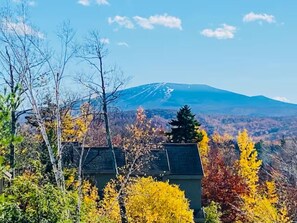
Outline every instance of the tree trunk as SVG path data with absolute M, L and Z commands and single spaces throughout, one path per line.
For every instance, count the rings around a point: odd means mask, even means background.
M 101 52 L 97 52 L 99 53 L 98 59 L 99 57 L 100 67 L 100 76 L 101 80 L 102 96 L 102 102 L 104 119 L 106 132 L 106 138 L 108 145 L 108 146 L 112 153 L 114 167 L 115 169 L 116 175 L 118 175 L 118 170 L 115 153 L 112 142 L 110 127 L 109 122 L 108 114 L 108 110 L 107 103 L 108 105 L 106 91 L 105 86 L 105 82 L 103 68 L 103 59 L 101 55 Z
M 128 223 L 126 208 L 125 203 L 125 195 L 124 191 L 121 187 L 121 185 L 119 181 L 117 184 L 117 189 L 119 192 L 118 200 L 120 209 L 121 223 Z
M 82 188 L 83 186 L 82 169 L 83 162 L 83 158 L 85 146 L 85 136 L 81 147 L 81 151 L 79 159 L 78 172 L 78 192 L 77 209 L 77 216 L 76 223 L 80 223 L 81 207 L 83 196 Z
M 15 177 L 15 149 L 14 140 L 16 133 L 16 124 L 17 120 L 16 117 L 16 113 L 13 108 L 13 110 L 11 112 L 11 129 L 10 131 L 11 137 L 9 146 L 10 150 L 10 165 L 12 177 L 13 180 Z
M 10 141 L 9 146 L 10 152 L 9 161 L 10 159 L 10 164 L 12 179 L 16 178 L 15 177 L 15 149 L 14 140 L 16 135 L 16 131 L 17 119 L 16 112 L 18 101 L 15 101 L 9 100 L 10 105 L 11 109 L 10 116 Z M 17 89 L 15 85 L 14 74 L 13 66 L 12 64 L 10 55 L 8 50 L 6 46 L 6 54 L 8 59 L 9 67 L 9 82 L 8 84 L 10 88 L 10 93 L 15 96 L 14 99 L 17 98 L 16 96 L 18 92 L 17 93 Z
M 110 133 L 108 116 L 107 112 L 107 108 L 106 103 L 103 103 L 103 109 L 105 124 L 106 130 L 106 134 L 108 145 L 111 150 L 114 162 L 114 166 L 116 173 L 117 176 L 118 174 L 118 170 L 115 153 L 112 143 L 111 135 Z M 124 200 L 125 196 L 125 195 L 122 189 L 121 191 L 121 186 L 119 183 L 119 187 L 117 189 L 119 193 L 120 193 L 118 198 L 119 204 L 120 209 L 121 223 L 128 223 L 126 209 Z
M 29 88 L 28 92 L 30 101 L 32 105 L 33 110 L 36 116 L 38 124 L 40 128 L 41 134 L 46 145 L 48 151 L 54 174 L 57 185 L 61 190 L 63 190 L 62 183 L 61 185 L 60 178 L 60 174 L 59 174 L 56 162 L 55 156 L 48 137 L 46 130 L 45 125 L 42 119 L 37 103 L 33 94 L 33 90 Z
M 105 125 L 106 133 L 106 138 L 108 145 L 108 146 L 112 153 L 113 160 L 113 164 L 115 169 L 116 175 L 118 175 L 118 168 L 116 160 L 116 157 L 114 149 L 112 142 L 111 134 L 109 125 L 109 121 L 107 111 L 107 107 L 105 102 L 103 106 L 103 112 Z
M 57 128 L 56 130 L 57 132 L 57 165 L 60 185 L 63 191 L 65 190 L 65 182 L 63 170 L 62 157 L 62 127 L 60 109 L 60 86 L 59 73 L 57 74 L 57 78 L 55 81 L 56 89 L 55 89 L 56 109 Z
M 106 138 L 108 145 L 108 146 L 111 151 L 113 159 L 113 162 L 115 170 L 116 175 L 118 175 L 118 169 L 115 152 L 113 146 L 112 141 L 110 128 L 108 114 L 108 109 L 107 104 L 108 106 L 106 91 L 105 86 L 105 82 L 104 78 L 102 58 L 100 52 L 99 53 L 100 69 L 100 73 L 102 92 L 102 97 L 103 113 L 105 125 L 106 133 Z M 120 192 L 118 201 L 119 201 L 120 210 L 121 220 L 122 223 L 128 223 L 128 221 L 126 215 L 126 209 L 124 201 L 124 197 L 123 190 L 119 190 L 121 189 L 117 190 Z

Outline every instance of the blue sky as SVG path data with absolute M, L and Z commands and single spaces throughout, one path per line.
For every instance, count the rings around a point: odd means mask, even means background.
M 110 51 L 109 61 L 120 66 L 126 75 L 133 77 L 127 86 L 133 86 L 155 82 L 170 82 L 200 84 L 206 84 L 216 87 L 248 95 L 263 95 L 273 98 L 277 97 L 297 104 L 297 27 L 297 0 L 197 0 L 78 0 L 31 0 L 31 16 L 33 21 L 49 39 L 62 21 L 70 20 L 72 25 L 77 31 L 79 37 L 86 35 L 89 30 L 98 30 Z M 16 2 L 19 0 L 10 0 Z

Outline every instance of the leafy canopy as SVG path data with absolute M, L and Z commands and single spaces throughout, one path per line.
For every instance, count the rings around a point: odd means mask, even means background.
M 132 223 L 156 223 L 154 222 L 163 223 L 188 223 L 193 222 L 193 211 L 189 207 L 189 203 L 185 196 L 184 192 L 179 189 L 177 185 L 171 185 L 167 182 L 159 182 L 150 177 L 148 178 L 139 178 L 135 180 L 135 182 L 130 184 L 127 189 L 127 195 L 125 201 L 125 203 L 127 210 L 128 221 Z M 103 203 L 103 211 L 108 217 L 116 222 L 120 222 L 120 210 L 117 200 L 117 194 L 115 190 L 115 185 L 109 183 L 105 189 L 104 194 L 105 192 Z
M 217 203 L 212 201 L 209 205 L 210 206 L 205 207 L 204 210 L 206 216 L 205 223 L 221 223 L 220 216 L 221 218 L 222 214 L 220 211 L 220 205 Z

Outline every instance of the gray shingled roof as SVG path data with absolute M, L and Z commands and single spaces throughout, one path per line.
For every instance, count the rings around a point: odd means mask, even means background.
M 156 175 L 163 174 L 170 171 L 169 167 L 167 151 L 163 149 L 161 150 L 155 150 L 151 151 L 150 156 L 151 157 L 149 161 L 145 164 L 143 168 L 143 172 L 148 173 L 152 175 Z
M 92 148 L 86 148 L 85 151 L 85 157 L 83 163 L 83 169 L 85 173 L 114 173 L 115 171 L 113 157 L 111 150 L 107 147 L 96 147 Z M 125 165 L 125 156 L 123 152 L 119 148 L 115 148 L 115 153 L 118 167 L 119 166 L 120 167 Z
M 178 175 L 203 175 L 203 170 L 198 150 L 197 144 L 166 144 L 163 146 L 167 149 L 170 166 L 170 168 L 171 174 Z
M 144 166 L 144 170 L 147 175 L 158 175 L 164 173 L 175 175 L 203 175 L 203 171 L 199 154 L 197 144 L 164 144 L 164 149 L 160 150 L 154 150 L 150 152 L 150 157 L 152 157 L 148 163 Z M 95 147 L 91 148 L 86 148 L 85 151 L 83 166 L 84 173 L 88 174 L 95 173 L 115 173 L 113 162 L 113 157 L 111 152 L 108 147 Z M 123 167 L 126 162 L 125 155 L 124 151 L 119 148 L 115 148 L 116 159 L 118 167 Z M 71 160 L 75 163 L 77 162 L 79 157 L 77 152 L 72 152 L 72 156 Z

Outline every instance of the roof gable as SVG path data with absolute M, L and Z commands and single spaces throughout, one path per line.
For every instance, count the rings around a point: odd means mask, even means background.
M 149 155 L 150 156 L 143 168 L 143 174 L 156 176 L 161 174 L 182 175 L 196 175 L 203 176 L 203 170 L 198 150 L 197 144 L 173 144 L 169 143 L 164 145 L 163 149 L 157 150 L 152 150 Z M 112 154 L 111 150 L 107 147 L 93 147 L 89 148 L 85 148 L 85 151 L 83 161 L 83 170 L 85 174 L 108 173 L 115 173 L 114 163 Z M 126 163 L 126 159 L 125 152 L 119 148 L 115 148 L 116 161 L 118 167 L 123 167 Z M 79 152 L 72 152 L 72 159 L 74 163 L 78 163 L 79 157 Z
M 203 175 L 203 170 L 199 153 L 197 144 L 191 144 L 193 143 L 189 144 L 165 144 L 164 146 L 167 151 L 170 165 L 170 168 L 171 174 L 178 175 Z

